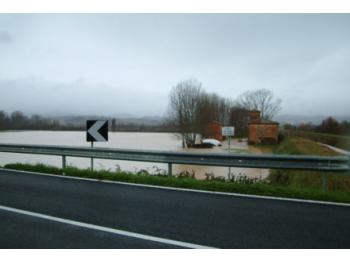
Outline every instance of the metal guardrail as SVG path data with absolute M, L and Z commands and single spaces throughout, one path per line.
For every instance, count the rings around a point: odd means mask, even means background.
M 66 156 L 91 158 L 137 161 L 160 163 L 168 163 L 168 175 L 172 175 L 172 164 L 184 164 L 208 166 L 236 167 L 255 168 L 280 169 L 308 170 L 317 171 L 331 171 L 344 172 L 350 170 L 349 156 L 336 156 L 332 157 L 326 156 L 286 155 L 262 155 L 240 154 L 225 154 L 217 153 L 213 154 L 207 153 L 191 153 L 167 151 L 154 151 L 104 148 L 74 147 L 57 146 L 35 145 L 0 144 L 0 152 L 5 152 L 31 154 L 51 155 L 62 156 L 62 168 L 66 167 Z

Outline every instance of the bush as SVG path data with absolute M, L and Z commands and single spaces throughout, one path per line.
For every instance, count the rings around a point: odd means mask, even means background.
M 195 173 L 193 169 L 191 172 L 187 171 L 183 171 L 178 174 L 177 177 L 178 178 L 182 179 L 187 178 L 195 179 Z
M 285 138 L 285 134 L 281 132 L 279 132 L 278 137 L 278 143 L 281 143 Z

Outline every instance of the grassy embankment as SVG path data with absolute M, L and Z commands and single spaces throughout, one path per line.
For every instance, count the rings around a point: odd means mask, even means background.
M 326 172 L 290 170 L 272 170 L 269 177 L 272 185 L 286 186 L 296 188 L 322 188 L 322 179 L 323 175 L 326 175 L 328 179 L 328 189 L 331 191 L 341 191 L 350 192 L 350 173 Z M 287 138 L 274 149 L 274 153 L 282 154 L 309 155 L 331 156 L 340 155 L 332 150 L 309 139 L 298 137 Z
M 342 149 L 349 151 L 350 151 L 350 136 L 338 135 L 312 132 L 300 131 L 294 131 L 289 134 L 300 137 L 307 138 L 314 141 L 319 142 L 333 146 Z

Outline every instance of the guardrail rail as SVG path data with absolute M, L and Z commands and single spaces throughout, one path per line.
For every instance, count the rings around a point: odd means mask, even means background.
M 263 154 L 259 155 L 245 154 L 213 153 L 192 153 L 168 151 L 138 150 L 125 149 L 78 147 L 38 145 L 0 144 L 0 152 L 5 152 L 29 154 L 53 155 L 62 157 L 62 167 L 66 167 L 66 157 L 80 157 L 104 159 L 124 160 L 160 163 L 168 163 L 168 174 L 172 176 L 172 164 L 184 164 L 208 166 L 238 167 L 253 168 L 282 169 L 294 169 L 320 171 L 333 171 L 344 172 L 350 170 L 349 156 L 319 156 L 297 155 L 267 155 Z

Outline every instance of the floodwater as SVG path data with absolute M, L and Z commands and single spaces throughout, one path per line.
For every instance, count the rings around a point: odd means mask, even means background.
M 223 142 L 223 146 L 210 149 L 182 149 L 181 138 L 174 134 L 170 133 L 152 133 L 130 132 L 109 132 L 109 142 L 95 142 L 93 146 L 98 147 L 149 150 L 183 151 L 188 152 L 221 153 L 228 153 L 228 147 L 227 142 Z M 86 142 L 86 132 L 80 131 L 8 131 L 4 132 L 0 132 L 0 143 L 47 145 L 76 146 L 90 146 L 90 142 Z M 113 171 L 119 169 L 126 171 L 136 172 L 142 169 L 154 173 L 160 170 L 167 171 L 167 164 L 159 163 L 150 163 L 131 161 L 108 160 L 94 159 L 94 169 L 107 169 Z M 62 166 L 62 160 L 60 156 L 49 156 L 28 154 L 6 153 L 0 153 L 0 165 L 17 162 L 24 163 L 43 163 L 49 165 L 58 166 Z M 194 173 L 195 177 L 199 179 L 205 179 L 207 174 L 215 175 L 215 177 L 221 176 L 227 178 L 228 172 L 228 168 L 224 167 L 199 166 L 185 165 L 173 165 L 173 173 L 178 174 L 184 171 Z M 250 178 L 256 178 L 261 179 L 266 178 L 269 170 L 263 169 L 237 168 L 231 168 L 231 174 L 235 176 L 244 175 Z M 245 142 L 240 142 L 233 140 L 230 145 L 231 152 L 243 153 L 256 152 L 255 148 L 249 148 Z M 81 168 L 88 168 L 90 165 L 90 158 L 81 158 L 67 157 L 67 164 Z

